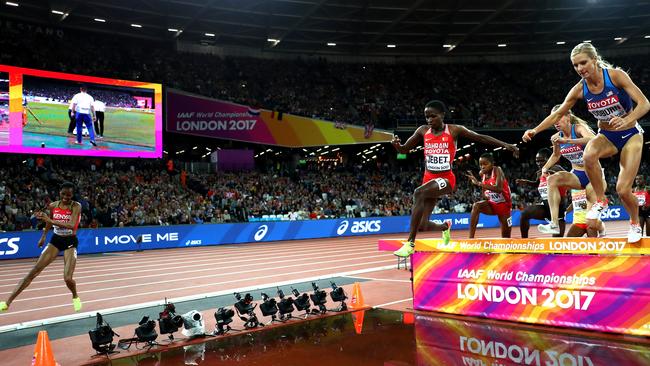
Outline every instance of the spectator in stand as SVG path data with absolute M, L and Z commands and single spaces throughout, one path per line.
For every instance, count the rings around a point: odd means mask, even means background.
M 423 64 L 361 64 L 328 62 L 324 60 L 284 59 L 260 61 L 254 58 L 211 56 L 179 52 L 164 43 L 149 42 L 145 45 L 135 39 L 92 34 L 97 41 L 88 45 L 86 32 L 67 30 L 61 39 L 15 31 L 2 27 L 0 31 L 0 61 L 4 64 L 98 76 L 156 82 L 206 96 L 288 113 L 336 121 L 340 124 L 363 126 L 371 120 L 376 128 L 393 128 L 397 122 L 414 124 L 419 114 L 418 109 L 432 96 L 442 98 L 438 85 L 445 85 L 445 98 L 450 104 L 449 121 L 462 120 L 462 124 L 472 128 L 515 127 L 541 120 L 555 101 L 564 97 L 563 85 L 569 85 L 575 77 L 564 62 L 556 61 L 511 63 L 507 65 L 482 63 L 472 64 L 472 74 L 466 73 L 466 64 L 442 64 L 435 67 Z M 645 90 L 650 84 L 650 67 L 641 58 L 629 56 L 615 61 L 628 67 L 640 89 Z M 111 106 L 135 107 L 135 98 L 125 93 L 112 99 L 92 90 L 91 94 Z M 67 102 L 67 93 L 62 88 L 47 95 Z M 581 106 L 573 111 L 580 117 L 586 118 L 587 109 Z M 80 51 L 88 57 L 69 58 Z M 502 82 L 505 78 L 510 82 L 504 87 Z M 109 60 L 103 54 L 112 54 Z M 393 82 L 397 76 L 401 83 Z

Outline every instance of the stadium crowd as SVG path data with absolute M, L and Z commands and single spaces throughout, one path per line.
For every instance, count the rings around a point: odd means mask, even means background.
M 65 181 L 73 181 L 77 187 L 75 198 L 82 204 L 82 227 L 101 227 L 242 222 L 273 215 L 293 220 L 351 217 L 368 217 L 409 215 L 412 203 L 412 192 L 421 182 L 420 160 L 414 158 L 412 164 L 401 165 L 393 161 L 376 164 L 328 165 L 311 165 L 303 167 L 290 167 L 281 161 L 271 169 L 213 174 L 190 174 L 184 179 L 179 179 L 183 174 L 167 171 L 163 160 L 110 159 L 28 156 L 2 156 L 0 167 L 0 230 L 7 231 L 36 229 L 37 222 L 33 212 L 44 209 L 52 200 L 58 199 L 59 184 Z M 533 159 L 529 158 L 511 162 L 506 159 L 499 163 L 504 169 L 513 193 L 513 206 L 518 209 L 540 200 L 535 188 L 516 187 L 515 178 L 535 179 Z M 441 200 L 434 213 L 457 212 L 469 212 L 473 202 L 480 199 L 480 192 L 469 185 L 467 180 L 462 177 L 462 171 L 476 167 L 476 161 L 457 165 L 458 188 L 456 193 Z M 610 191 L 615 192 L 615 162 L 605 164 Z M 644 161 L 640 171 L 647 171 L 649 165 Z
M 321 59 L 268 59 L 261 63 L 259 59 L 178 52 L 168 43 L 146 42 L 125 38 L 85 32 L 80 34 L 68 29 L 62 38 L 0 28 L 0 63 L 42 69 L 114 78 L 150 81 L 202 95 L 309 117 L 316 117 L 349 124 L 373 124 L 378 127 L 392 129 L 400 121 L 412 122 L 421 119 L 422 107 L 428 100 L 438 98 L 447 102 L 451 110 L 451 118 L 464 121 L 466 125 L 477 128 L 512 127 L 529 126 L 541 120 L 553 106 L 564 99 L 566 90 L 578 80 L 568 60 L 546 62 L 449 64 L 382 64 L 334 63 Z M 611 62 L 628 70 L 641 90 L 650 90 L 650 67 L 639 57 L 610 58 Z M 588 117 L 583 109 L 575 111 L 579 116 Z M 70 57 L 71 54 L 84 54 L 86 57 Z
M 10 65 L 112 78 L 149 81 L 207 96 L 299 115 L 322 118 L 342 123 L 369 124 L 392 129 L 400 120 L 416 124 L 422 117 L 422 106 L 430 99 L 438 98 L 446 101 L 451 110 L 447 121 L 459 121 L 471 128 L 528 128 L 543 118 L 553 105 L 563 100 L 565 91 L 578 79 L 567 60 L 547 62 L 499 64 L 379 64 L 332 63 L 322 59 L 259 59 L 176 52 L 172 45 L 90 33 L 79 34 L 69 29 L 62 38 L 18 31 L 3 27 L 0 31 L 0 63 Z M 421 157 L 413 158 L 411 164 L 401 164 L 389 159 L 379 160 L 380 164 L 296 167 L 280 163 L 278 168 L 231 173 L 185 175 L 169 173 L 161 160 L 88 159 L 13 155 L 0 157 L 0 230 L 34 229 L 37 223 L 33 213 L 58 197 L 58 185 L 67 179 L 77 184 L 77 198 L 83 205 L 82 227 L 91 227 L 237 222 L 272 214 L 291 219 L 307 219 L 404 215 L 410 214 L 413 190 L 421 183 Z M 504 168 L 513 192 L 513 206 L 520 208 L 539 199 L 535 189 L 515 187 L 515 178 L 535 179 L 533 157 L 529 156 L 517 161 L 506 159 L 497 164 Z M 473 202 L 479 199 L 479 192 L 468 184 L 461 171 L 468 167 L 458 166 L 456 173 L 459 183 L 457 193 L 441 200 L 435 212 L 468 212 Z M 609 60 L 628 69 L 641 90 L 650 90 L 650 67 L 639 58 L 628 57 Z M 72 89 L 37 86 L 26 88 L 26 93 L 56 98 L 71 95 Z M 618 168 L 615 160 L 603 160 L 611 193 Z M 127 94 L 119 94 L 114 104 L 134 102 Z M 592 120 L 584 110 L 576 110 L 577 114 Z M 648 163 L 644 162 L 639 171 L 648 171 Z M 85 57 L 69 57 L 78 53 Z

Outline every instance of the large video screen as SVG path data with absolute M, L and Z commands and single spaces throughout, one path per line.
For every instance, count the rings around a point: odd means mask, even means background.
M 0 72 L 0 146 L 8 146 L 9 144 L 10 121 L 9 116 L 9 84 L 8 73 L 4 72 Z
M 157 158 L 162 157 L 162 85 L 137 81 L 129 81 L 61 73 L 0 65 L 0 152 L 64 155 Z

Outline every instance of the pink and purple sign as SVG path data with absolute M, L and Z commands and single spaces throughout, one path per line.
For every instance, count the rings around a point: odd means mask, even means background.
M 199 96 L 168 88 L 166 101 L 167 113 L 166 130 L 170 132 L 263 144 L 291 147 L 299 147 L 387 142 L 392 140 L 392 133 L 375 129 L 369 132 L 364 127 L 356 126 L 344 126 L 332 122 L 267 110 Z
M 617 256 L 603 255 L 507 254 L 472 253 L 453 253 L 416 251 L 412 258 L 414 271 L 414 309 L 484 317 L 496 319 L 646 336 L 650 336 L 650 283 L 648 279 L 650 268 L 650 256 L 622 255 Z

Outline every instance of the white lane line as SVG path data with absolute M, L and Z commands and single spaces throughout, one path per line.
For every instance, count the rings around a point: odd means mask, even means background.
M 239 288 L 235 288 L 214 292 L 175 298 L 169 298 L 167 301 L 177 304 L 188 301 L 224 295 L 230 295 L 234 292 L 256 291 L 260 289 L 291 285 L 297 283 L 316 281 L 336 277 L 347 277 L 358 274 L 396 268 L 396 264 L 350 271 L 326 274 L 316 276 L 293 279 L 279 282 L 260 284 Z M 97 310 L 81 313 L 62 316 L 14 324 L 0 327 L 0 333 L 58 323 L 73 320 L 91 318 L 95 317 L 97 312 L 107 315 L 138 309 L 164 305 L 165 300 L 160 300 L 143 303 L 135 304 L 119 307 Z M 139 296 L 163 292 L 162 290 L 148 293 L 142 293 L 104 299 L 92 300 L 83 303 L 99 302 L 103 302 L 121 298 Z M 0 314 L 0 316 L 70 306 L 70 304 L 56 305 L 33 310 L 25 310 Z M 164 290 L 170 292 L 199 287 L 203 287 L 204 285 L 198 286 L 191 286 L 183 288 Z M 247 278 L 247 280 L 273 277 L 273 276 L 263 276 L 252 278 Z M 326 270 L 349 266 L 336 266 L 338 267 L 320 268 Z M 222 284 L 235 282 L 237 281 L 227 281 L 222 283 L 208 284 L 211 285 Z M 378 261 L 376 262 L 368 262 L 368 264 L 386 262 L 384 261 Z M 296 273 L 302 273 L 311 271 L 301 271 Z
M 227 244 L 196 246 L 179 247 L 158 249 L 148 249 L 138 253 L 128 252 L 132 258 L 121 258 L 126 262 L 133 258 L 137 260 L 143 257 L 150 259 L 166 259 L 173 257 L 193 256 L 199 254 L 250 253 L 248 252 L 260 253 L 267 249 L 272 250 L 282 250 L 298 248 L 302 250 L 309 249 L 338 246 L 347 246 L 360 244 L 371 245 L 378 245 L 375 241 L 368 242 L 368 237 L 360 237 L 352 240 L 334 240 L 316 244 L 312 244 L 303 241 L 277 242 L 273 242 L 262 244 L 257 243 L 241 244 Z M 25 262 L 26 259 L 15 259 L 21 263 L 4 263 L 12 260 L 0 261 L 0 268 L 6 267 L 19 266 L 30 269 L 37 258 L 30 258 L 33 260 Z M 107 252 L 101 253 L 88 254 L 87 261 L 93 264 L 113 263 L 115 258 L 96 258 L 96 254 L 125 253 L 123 252 Z M 188 254 L 178 254 L 179 251 Z M 54 262 L 57 263 L 62 266 L 62 263 Z M 87 255 L 81 255 L 82 258 Z
M 198 257 L 206 257 L 206 253 L 197 253 L 177 254 L 169 253 L 168 255 L 160 257 L 153 257 L 147 256 L 140 258 L 132 258 L 135 260 L 125 260 L 122 258 L 113 258 L 102 263 L 96 261 L 89 263 L 85 261 L 79 260 L 77 266 L 77 273 L 82 273 L 90 271 L 94 273 L 111 271 L 112 269 L 133 266 L 143 267 L 142 264 L 146 264 L 158 266 L 166 264 L 176 263 L 183 259 L 194 259 Z M 260 250 L 250 253 L 241 250 L 223 251 L 213 253 L 209 253 L 209 258 L 213 260 L 223 259 L 233 257 L 233 255 L 240 256 L 245 256 L 249 258 L 265 257 L 267 253 L 275 256 L 287 253 L 294 253 L 297 251 L 291 247 L 286 250 L 280 250 L 277 248 L 270 248 L 267 250 Z M 376 244 L 359 244 L 352 246 L 346 244 L 342 245 L 333 245 L 316 248 L 307 248 L 301 247 L 300 254 L 318 252 L 325 250 L 335 250 L 341 247 L 345 248 L 350 247 L 354 249 L 366 248 L 371 250 L 376 248 Z M 33 263 L 30 264 L 24 268 L 7 271 L 3 270 L 3 274 L 0 274 L 0 280 L 4 280 L 8 277 L 23 274 L 25 269 L 31 269 Z M 56 269 L 63 269 L 63 261 L 59 261 L 47 267 L 49 270 Z
M 376 278 L 368 277 L 356 276 L 352 276 L 350 277 L 355 278 L 373 281 L 393 282 L 407 283 L 411 283 L 411 281 L 409 280 L 389 279 Z
M 360 245 L 350 248 L 346 247 L 342 248 L 315 248 L 298 252 L 295 250 L 281 251 L 275 250 L 263 251 L 253 254 L 240 253 L 240 252 L 224 255 L 212 255 L 208 256 L 198 254 L 194 255 L 176 256 L 169 256 L 164 260 L 153 260 L 149 258 L 142 258 L 142 260 L 134 262 L 129 262 L 118 260 L 111 261 L 112 265 L 90 266 L 85 266 L 78 260 L 76 274 L 92 273 L 95 274 L 103 272 L 113 273 L 116 269 L 121 272 L 132 268 L 141 269 L 149 267 L 160 268 L 166 265 L 171 265 L 179 263 L 197 263 L 212 262 L 220 264 L 222 262 L 242 257 L 250 259 L 265 260 L 270 255 L 274 257 L 292 255 L 310 255 L 326 252 L 349 251 L 364 250 L 370 252 L 378 252 L 371 246 L 364 246 Z M 0 275 L 0 281 L 21 279 L 26 270 L 21 270 L 12 274 Z M 39 276 L 39 278 L 54 277 L 60 277 L 58 273 L 53 273 L 58 269 L 48 266 L 47 270 L 47 274 Z M 3 278 L 1 277 L 18 276 L 18 277 Z M 64 269 L 61 266 L 59 270 Z
M 404 299 L 391 302 L 382 304 L 376 305 L 372 307 L 373 309 L 377 308 L 391 305 L 395 304 L 409 301 L 413 300 L 412 296 L 411 298 Z
M 151 294 L 179 291 L 190 289 L 199 288 L 218 285 L 238 282 L 247 280 L 266 279 L 264 278 L 301 274 L 307 272 L 312 272 L 322 270 L 335 269 L 348 267 L 359 266 L 359 263 L 350 264 L 323 268 L 319 268 L 283 273 L 274 274 L 262 276 L 241 278 L 233 280 L 197 285 L 172 288 L 166 288 L 154 291 L 134 293 L 129 295 L 110 297 L 93 300 L 84 301 L 84 303 L 88 303 L 99 302 L 116 299 L 126 298 Z M 0 317 L 7 316 L 13 314 L 38 311 L 53 308 L 66 307 L 70 305 L 66 302 L 65 304 L 49 306 L 26 310 L 1 313 Z M 65 296 L 70 296 L 69 293 L 47 296 L 43 296 L 25 299 L 16 300 L 15 302 L 33 300 L 37 300 L 47 298 Z M 364 262 L 364 264 L 373 264 L 390 262 L 390 260 L 381 260 L 377 261 Z M 113 288 L 116 289 L 120 289 L 126 287 L 142 287 L 142 284 L 124 286 Z M 157 283 L 168 283 L 168 281 L 161 281 Z M 92 290 L 83 293 L 96 292 Z M 97 290 L 99 293 L 105 290 Z M 395 266 L 388 266 L 388 268 L 396 267 Z M 245 271 L 240 273 L 246 273 Z
M 199 259 L 193 259 L 185 261 L 182 265 L 174 266 L 165 266 L 160 263 L 131 267 L 122 266 L 112 270 L 105 274 L 95 274 L 98 272 L 107 272 L 105 271 L 75 271 L 75 280 L 80 280 L 99 277 L 118 276 L 142 273 L 152 273 L 163 268 L 167 271 L 179 269 L 193 268 L 194 272 L 198 272 L 213 269 L 218 265 L 220 270 L 230 268 L 238 268 L 241 263 L 257 262 L 262 261 L 262 264 L 280 263 L 285 262 L 289 259 L 296 260 L 303 258 L 314 258 L 316 253 L 298 253 L 292 251 L 288 254 L 282 255 L 282 261 L 268 262 L 268 255 L 260 255 L 260 258 L 253 258 L 245 257 L 248 259 L 237 260 L 237 266 L 219 266 L 221 261 L 212 258 L 203 260 Z M 350 256 L 356 253 L 361 254 L 378 253 L 380 252 L 362 249 L 352 249 L 328 251 L 318 250 L 318 258 Z M 37 277 L 33 284 L 40 284 L 54 282 L 60 282 L 61 274 L 50 274 Z M 24 277 L 17 277 L 12 279 L 13 281 L 4 285 L 0 285 L 0 288 L 7 287 L 15 287 L 15 282 Z M 328 254 L 330 253 L 347 253 L 334 256 L 325 256 L 319 254 Z M 151 276 L 130 277 L 127 279 L 152 277 L 158 275 L 149 275 Z M 93 275 L 83 276 L 82 274 L 87 272 L 96 273 Z M 132 268 L 136 268 L 139 270 L 131 271 L 128 270 Z M 120 280 L 116 278 L 107 282 Z M 174 273 L 190 273 L 187 271 Z M 54 279 L 44 279 L 44 278 L 56 277 Z M 103 281 L 91 282 L 94 283 L 100 283 Z M 10 279 L 2 279 L 3 282 Z M 181 261 L 174 261 L 178 263 Z
M 116 290 L 121 290 L 131 288 L 143 288 L 147 286 L 167 284 L 181 281 L 185 282 L 190 281 L 195 281 L 199 279 L 211 279 L 236 275 L 246 275 L 255 272 L 260 272 L 307 266 L 307 265 L 317 267 L 322 264 L 333 263 L 340 263 L 344 260 L 338 259 L 323 261 L 316 261 L 308 263 L 301 263 L 282 266 L 250 269 L 246 269 L 239 271 L 199 276 L 193 276 L 190 278 L 183 278 L 175 279 L 165 278 L 161 280 L 148 282 L 146 284 L 138 283 L 121 286 L 107 287 L 81 291 L 82 295 L 86 295 L 92 293 Z M 49 295 L 44 295 L 28 298 L 18 299 L 13 302 L 20 302 L 65 296 L 71 296 L 67 290 L 63 292 Z M 385 258 L 388 256 L 379 254 L 381 255 L 364 256 L 353 259 L 364 259 Z M 349 265 L 363 266 L 366 262 L 354 262 Z M 267 262 L 270 263 L 283 263 L 287 261 Z M 242 268 L 240 265 L 229 267 L 230 268 Z M 161 278 L 160 273 L 152 277 Z M 175 272 L 174 275 L 179 274 L 185 272 Z M 195 271 L 184 271 L 190 273 Z M 123 279 L 118 282 L 123 282 Z

